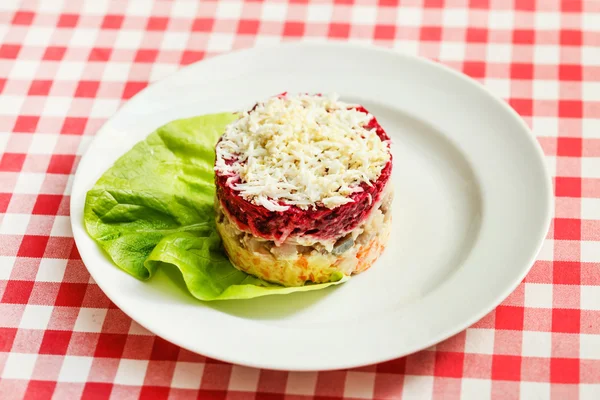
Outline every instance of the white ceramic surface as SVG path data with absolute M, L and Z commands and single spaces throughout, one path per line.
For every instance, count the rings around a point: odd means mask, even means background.
M 182 347 L 218 359 L 249 366 L 289 370 L 320 370 L 353 367 L 384 361 L 424 349 L 466 328 L 493 309 L 518 285 L 534 261 L 550 224 L 552 199 L 551 182 L 544 166 L 542 151 L 519 115 L 473 80 L 436 63 L 380 49 L 339 44 L 290 44 L 280 47 L 245 50 L 194 64 L 151 86 L 134 97 L 103 126 L 80 163 L 72 191 L 71 208 L 73 232 L 80 253 L 94 280 L 115 304 L 145 328 Z M 395 200 L 393 206 L 393 231 L 388 248 L 373 268 L 340 286 L 321 291 L 238 301 L 203 303 L 192 298 L 160 271 L 150 282 L 141 282 L 116 268 L 86 234 L 82 221 L 85 193 L 112 163 L 155 128 L 173 119 L 250 107 L 255 101 L 282 92 L 338 92 L 345 101 L 362 103 L 376 116 L 393 140 Z

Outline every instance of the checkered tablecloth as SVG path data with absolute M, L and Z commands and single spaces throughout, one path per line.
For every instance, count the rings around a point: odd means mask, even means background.
M 442 0 L 265 1 L 37 0 L 0 0 L 0 399 L 148 398 L 275 399 L 341 398 L 466 399 L 600 399 L 600 0 Z M 528 276 L 498 308 L 464 332 L 425 351 L 387 363 L 348 371 L 294 373 L 259 370 L 219 362 L 183 350 L 146 331 L 116 308 L 90 278 L 74 244 L 69 219 L 69 193 L 77 164 L 101 124 L 124 102 L 142 88 L 187 64 L 239 48 L 303 39 L 333 39 L 384 46 L 438 60 L 477 79 L 517 110 L 538 137 L 555 185 L 555 217 L 540 254 Z

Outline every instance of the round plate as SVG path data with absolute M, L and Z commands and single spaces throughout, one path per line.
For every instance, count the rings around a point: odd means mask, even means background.
M 531 266 L 548 230 L 551 214 L 551 182 L 544 165 L 541 149 L 523 121 L 512 109 L 473 80 L 433 62 L 380 49 L 339 44 L 289 44 L 281 47 L 244 50 L 191 65 L 142 91 L 117 112 L 98 133 L 79 166 L 72 191 L 71 208 L 74 237 L 83 260 L 96 283 L 116 305 L 145 328 L 182 347 L 216 359 L 255 367 L 290 370 L 322 370 L 354 367 L 389 360 L 423 349 L 463 330 L 493 309 L 519 284 Z M 115 160 L 160 125 L 175 119 L 216 112 L 246 109 L 255 102 L 282 92 L 339 93 L 344 101 L 364 104 L 379 120 L 393 140 L 395 199 L 393 205 L 393 230 L 387 250 L 371 269 L 340 286 L 320 291 L 239 301 L 203 302 L 195 300 L 161 271 L 149 282 L 140 282 L 114 266 L 84 230 L 82 214 L 86 192 Z

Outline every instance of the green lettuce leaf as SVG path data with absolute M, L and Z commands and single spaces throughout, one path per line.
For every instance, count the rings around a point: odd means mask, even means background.
M 213 204 L 215 193 L 213 168 L 215 144 L 227 125 L 237 117 L 233 113 L 221 113 L 173 121 L 158 129 L 120 158 L 104 174 L 87 194 L 84 212 L 84 221 L 88 233 L 105 251 L 116 265 L 138 279 L 148 280 L 162 264 L 174 265 L 181 273 L 186 286 L 190 293 L 199 300 L 245 299 L 272 294 L 279 294 L 320 289 L 343 282 L 349 278 L 340 273 L 330 283 L 306 285 L 302 287 L 284 287 L 258 279 L 234 268 L 224 253 L 215 225 Z

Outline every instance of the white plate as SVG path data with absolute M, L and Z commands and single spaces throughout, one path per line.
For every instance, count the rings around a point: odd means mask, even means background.
M 423 349 L 461 331 L 493 309 L 517 286 L 530 268 L 548 230 L 551 214 L 551 181 L 545 169 L 541 149 L 519 115 L 476 82 L 439 64 L 381 49 L 335 44 L 293 44 L 280 47 L 241 51 L 194 64 L 143 90 L 124 106 L 100 130 L 80 164 L 72 191 L 71 212 L 74 236 L 81 255 L 94 280 L 116 305 L 145 328 L 182 347 L 218 359 L 249 366 L 289 370 L 320 370 L 352 367 L 385 361 Z M 86 192 L 114 161 L 158 126 L 178 118 L 243 108 L 282 91 L 301 92 L 339 92 L 344 100 L 364 104 L 379 120 L 393 140 L 395 198 L 391 242 L 381 259 L 367 272 L 352 278 L 348 283 L 321 291 L 238 301 L 201 303 L 186 293 L 161 272 L 149 282 L 140 282 L 114 266 L 87 235 L 81 220 Z

